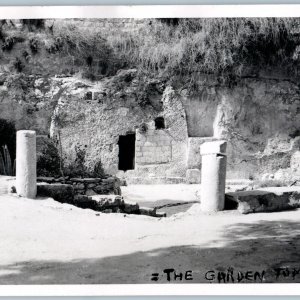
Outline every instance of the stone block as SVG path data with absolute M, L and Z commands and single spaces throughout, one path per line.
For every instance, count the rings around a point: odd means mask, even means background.
M 124 200 L 121 196 L 117 195 L 94 195 L 96 196 L 91 196 L 91 199 L 97 202 L 97 210 L 101 211 L 101 210 L 114 208 L 115 207 L 123 207 L 124 205 Z
M 102 179 L 100 178 L 83 178 L 81 182 L 86 183 L 96 183 L 101 182 Z
M 54 182 L 55 178 L 53 177 L 37 177 L 37 182 L 43 182 L 50 183 Z
M 225 154 L 226 152 L 227 142 L 222 140 L 223 141 L 216 141 L 206 142 L 201 145 L 200 148 L 201 155 L 212 154 Z
M 97 209 L 97 202 L 90 197 L 86 195 L 76 195 L 74 198 L 74 205 L 81 208 L 87 208 L 95 210 Z
M 161 218 L 162 217 L 166 217 L 166 213 L 164 212 L 158 212 L 157 213 L 156 208 L 140 207 L 139 210 L 139 214 L 144 215 L 150 216 L 153 217 L 157 217 Z
M 294 186 L 292 187 L 274 187 L 262 188 L 258 190 L 227 193 L 225 201 L 227 203 L 236 203 L 238 211 L 244 214 L 262 212 L 269 212 L 287 210 L 300 207 L 300 186 Z
M 129 201 L 126 201 L 122 207 L 121 207 L 123 212 L 125 213 L 132 214 L 139 214 L 140 210 L 139 209 L 139 205 L 137 203 Z
M 156 212 L 155 217 L 162 218 L 163 217 L 167 217 L 167 214 L 164 212 Z
M 70 181 L 74 182 L 78 182 L 81 183 L 85 181 L 81 178 L 70 178 Z
M 296 173 L 296 174 L 300 174 L 300 151 L 295 151 L 297 152 L 294 152 L 291 158 L 291 162 L 290 163 L 292 171 Z
M 97 194 L 92 188 L 88 188 L 85 192 L 84 194 L 88 196 L 90 196 L 97 195 Z
M 150 142 L 148 141 L 144 143 L 144 147 L 149 147 L 153 146 L 153 143 Z
M 86 185 L 88 189 L 89 188 L 93 188 L 98 184 L 94 183 L 90 183 Z
M 196 184 L 201 182 L 201 171 L 198 169 L 188 169 L 186 172 L 186 179 L 187 183 L 192 184 Z
M 73 187 L 76 189 L 82 189 L 82 191 L 85 187 L 85 185 L 83 184 L 78 184 L 78 183 Z
M 73 186 L 66 184 L 62 184 L 58 183 L 52 184 L 42 183 L 38 183 L 37 186 L 37 195 L 39 196 L 46 197 L 50 197 L 57 201 L 61 202 L 62 203 L 73 203 L 74 199 L 74 191 Z

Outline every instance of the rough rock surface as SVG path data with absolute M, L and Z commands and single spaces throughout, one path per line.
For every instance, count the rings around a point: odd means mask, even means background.
M 186 179 L 187 183 L 194 184 L 200 183 L 201 179 L 201 173 L 199 169 L 188 169 L 186 173 Z
M 300 103 L 298 79 L 276 68 L 272 70 L 258 70 L 253 74 L 239 78 L 232 86 L 224 85 L 213 74 L 199 74 L 196 91 L 174 78 L 170 81 L 159 78 L 151 78 L 151 73 L 141 79 L 136 69 L 121 69 L 109 77 L 104 75 L 91 80 L 83 79 L 79 72 L 80 66 L 71 61 L 70 55 L 63 57 L 58 53 L 49 53 L 44 46 L 54 41 L 45 32 L 39 31 L 38 36 L 45 42 L 34 55 L 29 55 L 26 63 L 22 53 L 30 51 L 28 43 L 34 33 L 22 29 L 21 21 L 15 21 L 19 27 L 5 25 L 5 31 L 13 36 L 17 33 L 23 35 L 10 51 L 6 51 L 0 66 L 0 117 L 14 122 L 17 130 L 21 129 L 36 130 L 38 135 L 49 135 L 56 137 L 60 126 L 63 151 L 66 158 L 65 163 L 75 162 L 76 146 L 87 147 L 85 165 L 92 170 L 96 163 L 102 162 L 105 172 L 115 175 L 118 171 L 119 136 L 134 132 L 142 123 L 152 122 L 156 117 L 161 116 L 170 121 L 168 127 L 181 128 L 181 132 L 169 130 L 174 139 L 175 157 L 178 166 L 164 168 L 164 163 L 169 161 L 173 145 L 157 145 L 167 152 L 161 156 L 159 151 L 152 156 L 147 154 L 143 163 L 162 162 L 162 166 L 149 171 L 158 177 L 167 172 L 166 176 L 184 176 L 186 169 L 181 165 L 188 160 L 188 168 L 200 168 L 199 158 L 192 159 L 198 152 L 198 141 L 191 141 L 190 146 L 191 154 L 186 158 L 184 154 L 186 150 L 176 142 L 189 138 L 194 139 L 203 138 L 226 139 L 228 143 L 228 178 L 260 179 L 263 174 L 274 174 L 281 169 L 288 169 L 297 165 L 295 152 L 300 150 L 300 120 L 299 115 Z M 16 58 L 21 59 L 24 65 L 22 72 L 15 70 L 11 62 Z M 85 27 L 89 21 L 85 20 L 71 20 Z M 122 22 L 118 29 L 129 30 Z M 139 172 L 147 174 L 146 170 L 142 168 Z M 178 114 L 172 115 L 174 107 Z M 47 20 L 49 27 L 53 21 Z M 54 121 L 58 117 L 61 122 Z
M 231 206 L 235 205 L 240 212 L 244 214 L 262 212 L 268 212 L 286 210 L 295 208 L 300 207 L 300 187 L 270 187 L 266 188 L 262 188 L 258 190 L 237 192 L 229 193 L 226 194 L 226 200 L 227 206 Z

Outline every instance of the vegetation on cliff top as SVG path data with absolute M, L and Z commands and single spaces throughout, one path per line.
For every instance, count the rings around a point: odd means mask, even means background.
M 104 20 L 93 20 L 90 26 L 84 26 L 77 20 L 52 20 L 33 22 L 22 20 L 22 27 L 17 30 L 23 32 L 39 32 L 28 41 L 29 48 L 27 52 L 33 55 L 43 48 L 52 55 L 58 55 L 71 66 L 76 66 L 83 76 L 92 79 L 112 75 L 120 69 L 129 68 L 136 68 L 141 72 L 155 76 L 181 76 L 191 81 L 200 73 L 215 74 L 221 77 L 238 77 L 248 72 L 270 67 L 282 67 L 291 74 L 297 75 L 300 57 L 300 20 L 296 18 L 216 18 L 212 19 L 146 19 L 133 30 L 109 23 L 105 26 L 99 26 L 99 22 Z M 10 51 L 14 48 L 14 43 L 21 42 L 20 35 L 10 35 L 8 28 L 13 26 L 11 22 L 2 22 L 0 33 L 2 52 Z M 21 72 L 28 56 L 17 57 L 14 65 L 17 72 Z

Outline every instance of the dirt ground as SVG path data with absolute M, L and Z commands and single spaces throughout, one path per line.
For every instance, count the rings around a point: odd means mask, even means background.
M 61 204 L 49 198 L 33 200 L 6 195 L 0 195 L 0 284 L 79 284 L 130 283 L 199 283 L 238 282 L 242 283 L 265 282 L 300 282 L 300 210 L 282 212 L 242 215 L 235 211 L 226 211 L 213 214 L 200 213 L 199 204 L 195 204 L 185 212 L 181 212 L 162 219 L 144 216 L 117 214 L 105 214 L 86 209 L 82 209 L 66 204 Z M 149 196 L 140 198 L 140 202 L 146 201 L 155 202 L 159 200 L 149 189 Z M 140 192 L 135 188 L 125 190 L 123 195 L 139 197 Z M 167 201 L 177 201 L 180 196 L 174 187 L 174 195 Z

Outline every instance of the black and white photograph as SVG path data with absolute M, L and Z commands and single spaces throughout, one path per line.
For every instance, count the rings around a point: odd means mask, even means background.
M 300 9 L 298 17 L 171 17 L 31 18 L 0 18 L 0 288 L 11 285 L 85 285 L 147 284 L 148 288 L 162 284 L 210 284 L 210 287 L 233 284 L 300 284 Z

